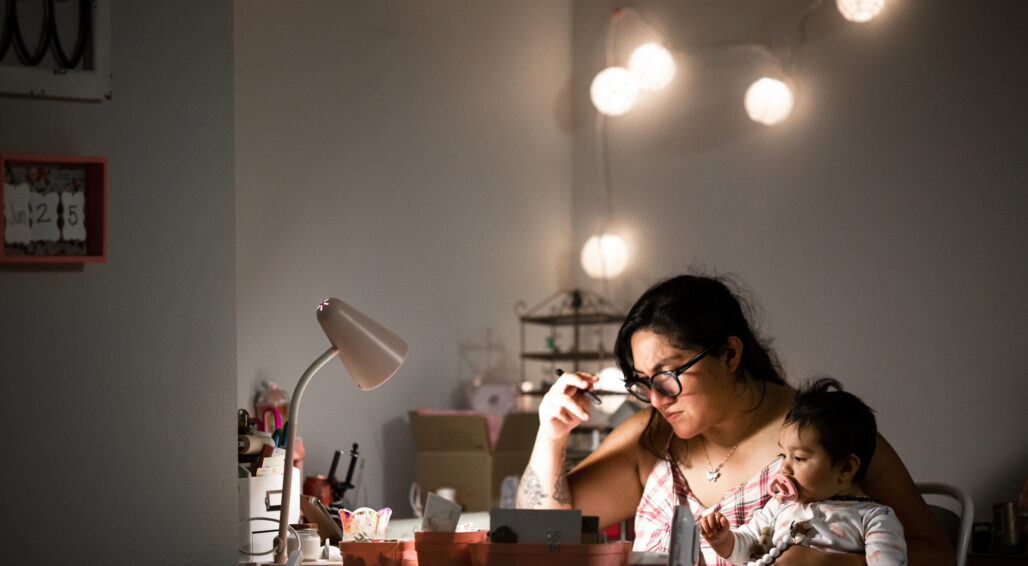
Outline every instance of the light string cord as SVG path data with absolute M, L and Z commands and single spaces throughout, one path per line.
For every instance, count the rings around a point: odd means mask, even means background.
M 811 17 L 825 0 L 812 0 L 798 14 L 796 27 L 793 33 L 794 37 L 787 41 L 755 40 L 726 40 L 676 45 L 668 40 L 664 40 L 668 49 L 686 55 L 709 51 L 736 50 L 747 50 L 755 52 L 775 62 L 781 71 L 790 73 L 795 66 L 798 54 L 807 43 L 809 39 L 807 29 Z M 640 13 L 639 18 L 648 21 Z M 652 25 L 648 24 L 651 29 L 655 29 Z
M 601 253 L 599 255 L 601 273 L 608 273 L 607 257 L 602 252 L 602 237 L 608 233 L 614 213 L 608 117 L 596 110 L 595 130 L 598 173 L 603 194 L 603 206 L 599 228 L 597 234 L 600 238 Z M 619 25 L 625 21 L 625 16 L 630 15 L 645 27 L 649 33 L 659 38 L 666 37 L 655 24 L 641 12 L 631 7 L 618 7 L 612 13 L 608 22 L 605 46 L 605 67 L 614 67 L 616 58 L 615 54 Z M 611 296 L 611 282 L 609 277 L 602 277 L 602 291 L 605 296 Z M 601 343 L 605 339 L 601 326 L 600 339 Z
M 807 25 L 812 15 L 824 0 L 811 0 L 799 14 L 795 39 L 784 53 L 772 41 L 750 41 L 732 40 L 683 45 L 677 48 L 646 15 L 633 7 L 618 7 L 612 13 L 608 22 L 605 43 L 605 67 L 615 66 L 615 53 L 619 24 L 630 14 L 669 49 L 684 54 L 688 54 L 710 50 L 749 50 L 754 51 L 773 61 L 782 73 L 789 73 L 794 68 L 797 55 L 807 41 Z M 608 117 L 596 110 L 595 131 L 596 162 L 603 196 L 603 205 L 597 235 L 602 239 L 610 227 L 614 213 Z M 610 296 L 611 286 L 610 278 L 602 277 L 603 294 Z M 606 274 L 608 269 L 606 256 L 600 252 L 601 271 Z
M 598 229 L 595 234 L 600 240 L 601 252 L 599 256 L 601 273 L 607 274 L 606 256 L 602 253 L 602 238 L 607 232 L 613 213 L 612 195 L 613 191 L 610 176 L 610 167 L 609 146 L 607 132 L 608 128 L 606 117 L 597 109 L 595 113 L 595 133 L 596 161 L 603 198 L 603 205 Z M 620 18 L 620 11 L 615 9 L 608 22 L 605 43 L 605 67 L 613 66 L 617 24 Z M 609 278 L 603 276 L 601 283 L 604 294 L 609 296 L 610 287 Z

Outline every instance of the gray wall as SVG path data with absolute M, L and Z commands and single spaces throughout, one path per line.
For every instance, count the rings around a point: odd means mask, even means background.
M 786 44 L 796 37 L 797 16 L 807 1 L 774 2 L 636 2 L 678 51 L 679 75 L 668 90 L 649 96 L 631 113 L 608 121 L 615 215 L 614 222 L 634 245 L 632 266 L 610 291 L 627 304 L 656 279 L 691 269 L 734 275 L 762 308 L 766 334 L 774 339 L 793 384 L 827 372 L 877 409 L 881 430 L 900 452 L 916 480 L 949 482 L 971 490 L 981 520 L 989 520 L 992 502 L 1015 499 L 1028 472 L 1028 437 L 1024 435 L 1027 363 L 1022 353 L 1028 318 L 1023 289 L 1028 270 L 1024 155 L 1028 79 L 1025 3 L 1013 0 L 979 3 L 917 0 L 890 2 L 882 17 L 862 26 L 845 22 L 828 1 L 810 15 L 807 44 L 799 51 L 793 75 L 798 102 L 791 118 L 772 129 L 749 122 L 741 103 L 746 87 L 759 76 L 761 58 L 748 50 L 689 50 L 689 45 L 754 38 Z M 575 6 L 574 250 L 596 229 L 600 214 L 593 114 L 588 101 L 589 80 L 603 65 L 604 34 L 613 2 L 576 1 Z M 639 32 L 639 26 L 625 23 L 625 37 Z
M 407 362 L 389 382 L 370 392 L 359 392 L 337 360 L 316 374 L 303 397 L 298 431 L 306 447 L 305 473 L 327 473 L 333 452 L 358 442 L 366 459 L 360 504 L 392 506 L 398 516 L 410 516 L 406 492 L 413 478 L 413 444 L 405 414 L 423 404 L 443 408 L 461 405 L 461 385 L 477 378 L 512 381 L 516 376 L 517 322 L 513 305 L 521 298 L 533 304 L 568 282 L 567 243 L 570 239 L 571 151 L 567 102 L 570 85 L 570 4 L 566 2 L 236 2 L 236 104 L 238 404 L 250 407 L 259 383 L 271 379 L 292 392 L 303 370 L 330 345 L 315 320 L 314 307 L 325 297 L 338 296 L 392 329 L 411 343 Z
M 112 100 L 99 104 L 0 98 L 0 150 L 109 157 L 109 261 L 72 270 L 0 269 L 0 382 L 4 383 L 7 460 L 3 474 L 4 508 L 10 510 L 4 562 L 51 564 L 73 559 L 85 564 L 227 564 L 235 561 L 235 488 L 232 428 L 235 408 L 235 279 L 232 72 L 232 5 L 227 3 L 150 1 L 112 2 Z

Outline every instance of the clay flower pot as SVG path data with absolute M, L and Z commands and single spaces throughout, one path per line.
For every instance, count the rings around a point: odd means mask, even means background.
M 338 543 L 343 559 L 343 563 L 347 566 L 417 566 L 418 562 L 413 540 L 389 540 L 385 541 L 359 542 L 351 541 Z
M 417 554 L 419 566 L 472 566 L 472 561 L 468 544 L 482 542 L 487 539 L 488 531 L 480 529 L 471 531 L 455 532 L 445 532 L 415 531 L 415 547 Z

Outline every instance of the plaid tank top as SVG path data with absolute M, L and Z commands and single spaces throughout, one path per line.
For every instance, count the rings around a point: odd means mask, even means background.
M 720 511 L 728 520 L 733 529 L 743 525 L 772 498 L 769 488 L 770 478 L 780 467 L 782 458 L 778 457 L 750 480 L 730 490 L 712 507 L 704 507 L 693 495 L 684 476 L 678 468 L 666 460 L 658 460 L 645 485 L 643 494 L 636 512 L 634 523 L 636 537 L 632 550 L 646 552 L 669 552 L 671 526 L 675 505 L 688 505 L 696 519 L 714 510 Z M 731 566 L 718 556 L 702 537 L 700 543 L 700 565 Z

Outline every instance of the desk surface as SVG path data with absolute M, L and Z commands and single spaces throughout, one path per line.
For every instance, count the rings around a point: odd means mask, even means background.
M 394 539 L 412 539 L 414 530 L 420 526 L 421 519 L 413 518 L 407 519 L 390 519 L 387 531 L 387 538 Z M 462 513 L 458 522 L 459 526 L 470 522 L 472 528 L 489 530 L 489 512 L 485 511 L 477 512 Z
M 967 566 L 1024 566 L 1028 565 L 1028 556 L 1005 555 L 991 554 L 969 554 L 966 562 Z

